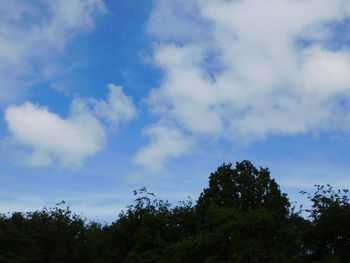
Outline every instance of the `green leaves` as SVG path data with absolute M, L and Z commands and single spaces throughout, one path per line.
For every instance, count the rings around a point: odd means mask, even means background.
M 224 164 L 218 168 L 216 172 L 212 173 L 209 179 L 209 187 L 203 190 L 198 201 L 198 208 L 201 209 L 210 204 L 222 206 L 234 207 L 242 210 L 257 209 L 262 207 L 282 217 L 287 215 L 290 204 L 286 195 L 281 193 L 278 185 L 275 180 L 270 178 L 270 171 L 266 168 L 257 169 L 248 161 L 244 161 L 240 163 L 236 163 L 236 168 L 232 168 L 232 164 Z
M 307 195 L 308 199 L 312 202 L 312 209 L 307 209 L 304 211 L 308 212 L 311 219 L 310 227 L 305 236 L 305 245 L 309 248 L 310 252 L 309 258 L 314 261 L 325 262 L 347 262 L 350 256 L 350 214 L 349 193 L 347 189 L 342 189 L 334 190 L 332 186 L 328 185 L 315 185 L 316 191 L 312 194 L 305 192 L 301 192 Z
M 209 186 L 203 190 L 197 202 L 189 200 L 182 202 L 177 206 L 173 206 L 167 201 L 157 199 L 155 194 L 144 188 L 134 191 L 135 201 L 119 214 L 118 220 L 109 225 L 104 225 L 94 222 L 88 222 L 71 212 L 64 202 L 58 203 L 56 207 L 28 213 L 14 213 L 10 215 L 0 215 L 0 262 L 21 263 L 137 263 L 163 263 L 207 263 L 291 262 L 347 262 L 350 255 L 350 208 L 348 190 L 335 190 L 330 186 L 316 185 L 316 191 L 312 194 L 305 193 L 312 204 L 311 208 L 295 213 L 291 206 L 286 194 L 282 193 L 279 186 L 271 176 L 267 168 L 255 168 L 248 160 L 235 164 L 224 164 L 209 176 Z M 303 213 L 309 213 L 309 218 L 301 217 Z

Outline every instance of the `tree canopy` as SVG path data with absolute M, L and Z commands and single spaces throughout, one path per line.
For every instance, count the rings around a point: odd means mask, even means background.
M 167 201 L 157 199 L 155 195 L 144 188 L 134 191 L 135 202 L 122 211 L 112 224 L 102 224 L 87 220 L 75 214 L 62 202 L 55 207 L 27 213 L 18 212 L 0 215 L 0 263 L 71 263 L 162 262 L 205 262 L 331 262 L 348 262 L 350 255 L 350 207 L 347 189 L 336 190 L 329 186 L 316 185 L 316 191 L 312 193 L 303 192 L 311 202 L 311 208 L 297 211 L 292 206 L 286 194 L 281 192 L 279 185 L 271 176 L 267 168 L 256 168 L 250 161 L 243 161 L 235 164 L 223 164 L 209 176 L 209 185 L 202 192 L 197 201 L 187 200 L 174 207 Z

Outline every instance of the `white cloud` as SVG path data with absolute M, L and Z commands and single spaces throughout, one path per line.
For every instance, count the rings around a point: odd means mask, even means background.
M 75 165 L 80 165 L 83 159 L 90 155 L 94 154 L 104 146 L 105 140 L 105 132 L 98 120 L 85 110 L 75 109 L 69 118 L 64 119 L 44 107 L 40 107 L 28 102 L 20 106 L 11 106 L 6 109 L 5 116 L 10 131 L 17 142 L 33 148 L 33 153 L 29 155 L 27 161 L 34 166 L 45 166 L 51 164 L 53 158 L 58 158 L 62 164 L 66 166 Z M 80 107 L 73 102 L 72 104 L 73 108 Z
M 135 108 L 130 98 L 124 95 L 122 88 L 109 84 L 110 92 L 108 96 L 108 102 L 100 101 L 97 102 L 91 99 L 76 99 L 71 102 L 71 111 L 69 117 L 65 119 L 54 113 L 50 112 L 48 108 L 39 106 L 28 102 L 18 106 L 9 106 L 5 112 L 5 119 L 8 125 L 8 128 L 12 135 L 11 140 L 17 143 L 29 147 L 32 151 L 22 156 L 29 165 L 36 166 L 46 166 L 58 161 L 61 165 L 71 167 L 80 166 L 86 157 L 93 155 L 103 148 L 106 142 L 106 131 L 105 127 L 98 117 L 101 116 L 108 116 L 108 120 L 114 125 L 131 120 L 135 115 L 130 114 L 126 117 L 119 112 L 135 112 Z M 93 109 L 89 109 L 89 103 L 93 101 Z M 94 115 L 98 107 L 98 116 Z
M 146 168 L 147 172 L 155 173 L 156 172 L 160 172 L 164 164 L 168 158 L 180 156 L 182 154 L 189 151 L 190 143 L 191 145 L 190 139 L 185 136 L 179 131 L 175 128 L 162 124 L 156 124 L 151 126 L 144 130 L 144 134 L 152 138 L 152 140 L 148 146 L 141 149 L 134 158 L 134 163 L 141 165 Z
M 100 118 L 105 120 L 110 123 L 114 128 L 121 122 L 125 122 L 129 121 L 135 117 L 137 113 L 136 107 L 134 105 L 131 97 L 126 96 L 123 92 L 122 87 L 111 84 L 108 85 L 109 90 L 109 94 L 107 100 L 107 101 L 102 100 L 94 102 L 94 111 L 96 115 Z
M 350 18 L 350 2 L 343 0 L 322 1 L 316 0 L 269 0 L 265 1 L 255 0 L 230 1 L 224 0 L 209 0 L 175 1 L 158 0 L 149 23 L 149 30 L 160 42 L 154 50 L 154 61 L 165 74 L 160 86 L 151 92 L 148 101 L 152 112 L 160 119 L 160 123 L 169 123 L 180 128 L 178 132 L 189 135 L 198 142 L 204 144 L 203 138 L 224 138 L 238 143 L 259 140 L 272 135 L 291 135 L 327 131 L 344 130 L 344 123 L 349 119 L 349 109 L 339 99 L 349 102 L 350 80 L 350 49 L 339 41 L 332 30 L 337 23 L 343 22 Z M 149 152 L 148 156 L 152 156 L 153 142 L 158 136 L 150 133 L 151 143 L 137 154 Z M 137 161 L 142 165 L 147 166 L 149 162 L 158 162 L 150 157 L 147 161 Z M 181 12 L 177 15 L 182 3 L 186 6 L 185 13 Z M 192 35 L 188 38 L 188 32 L 197 32 Z M 329 49 L 329 43 L 334 43 L 333 48 Z M 168 21 L 162 25 L 156 21 Z M 187 17 L 180 20 L 182 14 Z
M 329 97 L 333 94 L 345 94 L 349 92 L 350 74 L 350 52 L 346 50 L 334 52 L 321 49 L 317 47 L 308 51 L 311 54 L 305 62 L 303 69 L 303 79 L 305 84 L 305 88 L 310 92 L 318 93 L 321 96 Z
M 90 29 L 94 27 L 93 18 L 95 14 L 104 12 L 105 8 L 102 0 L 56 0 L 50 1 L 4 0 L 1 1 L 0 20 L 0 61 L 3 61 L 0 65 L 0 103 L 8 102 L 17 97 L 21 96 L 24 90 L 41 80 L 49 77 L 57 72 L 53 63 L 55 56 L 62 51 L 68 39 L 78 31 Z

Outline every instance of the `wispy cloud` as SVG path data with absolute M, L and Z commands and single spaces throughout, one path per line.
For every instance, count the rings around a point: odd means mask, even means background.
M 53 195 L 49 198 L 44 199 L 35 195 L 15 195 L 7 193 L 2 193 L 0 196 L 0 205 L 1 209 L 0 213 L 25 212 L 31 212 L 42 209 L 45 207 L 55 207 L 56 204 L 64 199 L 65 203 L 73 212 L 89 219 L 97 221 L 102 219 L 110 222 L 116 219 L 121 210 L 125 210 L 130 201 L 129 196 L 107 193 L 90 193 L 77 196 L 71 195 L 63 195 L 57 196 Z
M 105 12 L 105 7 L 102 0 L 91 0 L 87 1 L 79 0 L 69 0 L 35 1 L 37 2 L 21 0 L 16 1 L 8 0 L 1 1 L 0 20 L 0 103 L 6 103 L 22 95 L 25 90 L 36 83 L 50 77 L 55 74 L 59 69 L 54 62 L 55 57 L 63 50 L 68 39 L 81 30 L 88 30 L 94 28 L 94 23 L 93 19 L 96 14 Z
M 173 157 L 177 157 L 190 150 L 191 143 L 191 139 L 183 135 L 180 131 L 173 127 L 160 123 L 151 126 L 144 130 L 145 135 L 151 137 L 152 141 L 148 146 L 141 149 L 134 158 L 134 162 L 146 168 L 147 172 L 152 173 L 158 173 L 161 171 L 164 164 L 169 158 Z

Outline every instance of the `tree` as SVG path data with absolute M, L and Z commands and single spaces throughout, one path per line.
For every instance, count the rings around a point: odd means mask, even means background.
M 160 262 L 163 250 L 166 248 L 169 237 L 169 218 L 170 212 L 169 208 L 170 204 L 168 202 L 156 199 L 153 193 L 148 192 L 146 188 L 142 188 L 138 191 L 133 191 L 136 198 L 135 203 L 129 206 L 127 211 L 120 213 L 118 220 L 112 224 L 108 230 L 109 239 L 108 240 L 109 254 L 114 260 L 113 262 Z
M 312 202 L 312 208 L 304 211 L 309 212 L 311 226 L 307 229 L 305 229 L 305 245 L 307 246 L 309 253 L 309 262 L 348 262 L 350 257 L 350 215 L 349 192 L 347 189 L 338 190 L 334 190 L 332 186 L 328 185 L 316 185 L 316 191 L 312 194 L 305 192 L 301 192 L 307 195 L 308 199 Z
M 117 262 L 126 263 L 150 262 L 159 263 L 219 263 L 288 262 L 348 262 L 350 257 L 350 207 L 348 190 L 335 190 L 329 185 L 323 186 L 319 185 L 313 194 L 306 193 L 312 204 L 311 208 L 295 212 L 286 194 L 282 193 L 279 186 L 271 176 L 267 168 L 256 168 L 249 161 L 237 162 L 234 168 L 231 164 L 224 164 L 209 176 L 209 186 L 202 191 L 197 202 L 189 200 L 174 207 L 167 201 L 159 200 L 145 188 L 135 191 L 136 200 L 111 224 L 102 225 L 95 222 L 86 223 L 86 220 L 71 212 L 68 207 L 62 207 L 63 203 L 58 203 L 56 207 L 28 213 L 14 213 L 0 216 L 0 262 L 27 263 L 113 263 Z M 302 218 L 301 213 L 305 211 L 309 213 L 309 218 Z
M 67 208 L 56 207 L 54 208 L 45 208 L 39 211 L 24 213 L 14 213 L 9 217 L 1 217 L 0 222 L 0 262 L 51 263 L 77 263 L 81 262 L 88 263 L 91 257 L 87 244 L 89 243 L 87 239 L 85 221 L 77 215 L 73 213 Z
M 26 233 L 25 229 L 26 217 L 21 213 L 16 212 L 11 215 L 11 218 L 4 215 L 0 215 L 0 262 L 8 262 L 19 263 L 36 262 L 41 258 L 37 256 L 39 251 L 33 239 Z
M 218 168 L 216 172 L 212 173 L 209 179 L 209 187 L 203 190 L 199 198 L 197 206 L 200 209 L 212 204 L 214 205 L 226 207 L 232 207 L 246 211 L 254 209 L 263 208 L 277 216 L 285 217 L 289 212 L 290 204 L 286 194 L 280 192 L 280 188 L 276 181 L 270 177 L 270 173 L 268 168 L 260 168 L 259 170 L 252 165 L 250 161 L 244 161 L 240 163 L 236 162 L 236 166 L 233 170 L 232 164 L 224 164 Z
M 196 211 L 200 220 L 196 236 L 192 238 L 192 246 L 189 251 L 193 251 L 203 258 L 197 262 L 298 262 L 299 257 L 302 253 L 300 234 L 295 228 L 291 219 L 290 203 L 286 195 L 280 191 L 279 185 L 270 176 L 270 171 L 266 168 L 257 169 L 248 161 L 243 161 L 232 168 L 231 164 L 224 164 L 218 168 L 216 172 L 212 173 L 209 179 L 209 187 L 203 190 L 196 206 Z

